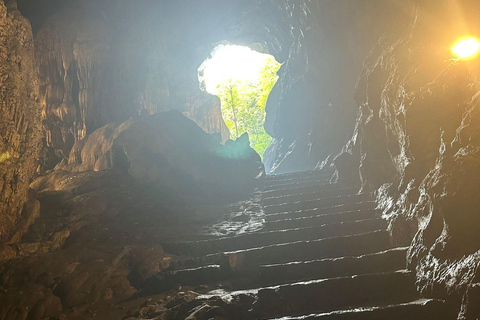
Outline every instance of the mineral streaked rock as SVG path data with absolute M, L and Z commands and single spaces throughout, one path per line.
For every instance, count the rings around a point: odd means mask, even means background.
M 91 18 L 87 21 L 70 10 L 66 9 L 50 17 L 47 24 L 39 31 L 36 37 L 36 54 L 40 72 L 40 92 L 41 98 L 45 105 L 42 116 L 46 133 L 46 144 L 56 150 L 60 158 L 68 154 L 74 142 L 84 137 L 88 130 L 92 131 L 103 124 L 99 108 L 101 104 L 101 87 L 105 85 L 104 81 L 106 65 L 109 49 L 108 40 L 111 35 L 104 21 L 98 18 Z
M 29 212 L 28 207 L 24 207 L 29 198 L 28 186 L 36 171 L 41 146 L 40 105 L 38 101 L 38 74 L 34 59 L 34 44 L 31 28 L 27 19 L 23 17 L 17 9 L 15 1 L 9 1 L 7 6 L 3 0 L 0 3 L 0 138 L 0 191 L 0 244 L 9 241 L 14 234 L 19 232 L 16 225 L 23 225 L 23 229 L 28 228 L 27 222 L 31 222 L 30 216 L 35 213 Z
M 465 1 L 453 4 L 420 4 L 411 19 L 414 23 L 399 27 L 398 37 L 379 42 L 367 60 L 357 87 L 356 98 L 359 109 L 356 127 L 352 138 L 336 161 L 340 179 L 366 190 L 374 190 L 389 222 L 394 242 L 410 245 L 408 256 L 409 268 L 416 270 L 418 287 L 425 295 L 458 300 L 459 319 L 476 319 L 479 315 L 474 302 L 469 302 L 469 294 L 476 291 L 475 285 L 480 261 L 479 221 L 480 160 L 480 141 L 478 131 L 480 124 L 479 92 L 480 86 L 477 77 L 480 66 L 478 61 L 453 61 L 447 48 L 470 29 L 478 30 L 478 3 Z M 460 19 L 471 24 L 467 30 L 463 29 Z M 432 16 L 443 24 L 432 26 Z M 463 12 L 462 17 L 453 13 Z

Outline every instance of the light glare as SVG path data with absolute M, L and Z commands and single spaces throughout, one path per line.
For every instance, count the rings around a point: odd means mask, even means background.
M 469 38 L 460 41 L 456 44 L 453 46 L 452 51 L 459 59 L 465 59 L 472 58 L 477 55 L 480 49 L 480 44 L 477 39 L 473 38 Z
M 206 61 L 203 66 L 204 73 L 203 77 L 206 87 L 206 91 L 214 95 L 217 95 L 217 86 L 228 80 L 234 80 L 251 83 L 254 85 L 258 83 L 261 70 L 265 65 L 270 56 L 266 54 L 259 53 L 247 47 L 234 45 L 220 45 L 212 53 L 212 57 Z

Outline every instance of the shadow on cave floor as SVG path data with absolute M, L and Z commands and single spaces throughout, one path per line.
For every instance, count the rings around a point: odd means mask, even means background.
M 62 171 L 56 171 L 35 182 L 32 186 L 37 192 L 41 210 L 38 217 L 18 244 L 8 246 L 17 256 L 0 263 L 0 284 L 4 292 L 0 294 L 0 300 L 11 306 L 39 305 L 42 309 L 38 314 L 57 314 L 62 308 L 67 314 L 58 319 L 83 319 L 92 317 L 92 308 L 101 309 L 107 305 L 110 315 L 99 319 L 119 319 L 125 316 L 125 309 L 116 309 L 122 316 L 112 312 L 110 305 L 119 303 L 145 286 L 149 280 L 179 258 L 175 255 L 164 251 L 162 244 L 168 242 L 206 239 L 233 232 L 231 228 L 219 228 L 214 236 L 205 226 L 215 225 L 233 212 L 242 211 L 245 204 L 238 202 L 245 194 L 236 199 L 210 197 L 201 201 L 178 199 L 166 199 L 137 183 L 123 172 L 112 170 L 96 172 L 69 173 Z
M 369 194 L 355 194 L 351 189 L 330 182 L 331 172 L 306 172 L 265 177 L 261 179 L 255 193 L 248 199 L 231 205 L 221 204 L 171 207 L 169 214 L 158 215 L 161 209 L 156 207 L 138 192 L 125 192 L 112 202 L 120 201 L 121 210 L 89 218 L 88 228 L 80 228 L 69 237 L 60 250 L 12 261 L 3 275 L 4 282 L 14 283 L 27 275 L 31 280 L 23 290 L 32 290 L 33 282 L 48 284 L 54 295 L 61 298 L 64 314 L 56 319 L 231 319 L 286 319 L 301 319 L 308 314 L 313 319 L 446 319 L 449 310 L 443 301 L 421 297 L 416 290 L 414 274 L 405 269 L 406 248 L 392 246 L 386 225 Z M 97 197 L 80 193 L 72 199 L 87 202 L 90 209 L 101 205 Z M 134 208 L 127 205 L 130 198 L 139 204 Z M 77 223 L 87 218 L 70 215 Z M 70 229 L 76 224 L 69 221 Z

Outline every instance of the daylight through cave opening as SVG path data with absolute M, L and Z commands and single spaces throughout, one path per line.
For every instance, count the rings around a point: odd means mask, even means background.
M 205 60 L 199 68 L 198 73 L 201 88 L 211 94 L 218 96 L 221 101 L 222 116 L 229 130 L 231 139 L 235 140 L 247 131 L 250 139 L 251 146 L 262 158 L 265 151 L 272 139 L 264 129 L 265 115 L 265 108 L 269 94 L 278 79 L 277 72 L 281 65 L 272 55 L 261 53 L 245 46 L 222 44 L 215 47 L 211 53 L 211 57 Z

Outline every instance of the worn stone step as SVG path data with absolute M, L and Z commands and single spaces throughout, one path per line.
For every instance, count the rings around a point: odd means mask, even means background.
M 155 275 L 154 279 L 150 279 L 150 285 L 155 287 L 158 293 L 164 291 L 179 285 L 188 286 L 197 286 L 199 285 L 215 283 L 219 281 L 223 278 L 223 274 L 220 265 L 208 265 L 201 267 L 186 269 L 161 272 Z
M 374 210 L 377 204 L 373 201 L 364 201 L 357 203 L 343 204 L 331 206 L 327 205 L 328 206 L 304 210 L 296 210 L 281 212 L 265 214 L 266 221 L 274 221 L 278 220 L 291 219 L 303 217 L 308 217 L 329 214 L 333 214 L 347 212 L 351 211 L 368 210 Z
M 282 187 L 277 189 L 267 190 L 256 190 L 257 194 L 261 194 L 264 198 L 298 194 L 326 190 L 337 190 L 345 188 L 339 184 L 325 183 L 313 185 L 308 186 L 304 186 Z
M 354 195 L 354 191 L 350 188 L 346 189 L 336 189 L 330 188 L 332 189 L 320 190 L 313 190 L 308 192 L 278 196 L 270 197 L 264 197 L 261 202 L 265 206 L 285 203 L 301 201 L 306 201 L 335 196 L 347 196 Z
M 308 178 L 314 176 L 330 176 L 335 172 L 332 170 L 308 170 L 310 171 L 293 172 L 289 173 L 275 174 L 266 175 L 264 178 L 265 181 L 277 181 L 296 178 L 300 179 L 303 178 Z
M 264 192 L 269 191 L 281 189 L 289 189 L 301 187 L 313 187 L 321 185 L 330 184 L 330 180 L 323 177 L 319 177 L 314 179 L 294 180 L 289 180 L 277 182 L 270 184 L 263 185 L 262 189 Z
M 331 177 L 331 175 L 319 174 L 312 174 L 312 175 L 285 177 L 269 178 L 263 179 L 263 185 L 266 186 L 271 186 L 283 184 L 300 183 L 311 181 L 317 181 L 319 180 L 330 181 Z
M 280 220 L 268 221 L 264 224 L 263 229 L 264 231 L 271 230 L 281 230 L 287 228 L 299 228 L 306 227 L 314 225 L 320 225 L 336 223 L 358 221 L 363 220 L 367 220 L 376 218 L 380 217 L 380 213 L 375 210 L 358 210 L 356 211 L 352 211 L 339 213 L 329 214 L 324 214 L 316 216 L 295 218 L 293 219 L 284 219 Z
M 266 214 L 280 213 L 284 212 L 306 210 L 320 208 L 331 207 L 341 205 L 354 204 L 365 201 L 371 201 L 372 199 L 369 194 L 358 194 L 360 195 L 340 196 L 334 196 L 305 201 L 289 202 L 281 204 L 266 206 L 265 205 L 263 209 Z
M 359 255 L 381 251 L 390 248 L 389 232 L 381 230 L 357 235 L 337 237 L 307 241 L 298 241 L 294 242 L 269 245 L 261 247 L 223 253 L 229 257 L 229 261 L 233 261 L 236 263 L 231 267 L 236 268 L 248 267 L 251 265 L 270 264 L 293 261 L 308 260 L 331 257 L 336 257 L 352 255 Z
M 178 269 L 193 268 L 211 264 L 220 264 L 235 271 L 243 271 L 258 268 L 259 265 L 281 263 L 304 260 L 312 260 L 331 257 L 354 256 L 386 250 L 390 248 L 389 235 L 387 231 L 382 230 L 356 235 L 337 237 L 307 241 L 300 241 L 262 246 L 248 249 L 219 253 L 172 262 L 171 269 Z
M 392 304 L 385 306 L 368 306 L 343 310 L 339 310 L 325 313 L 296 316 L 287 316 L 269 320 L 315 320 L 319 319 L 332 320 L 415 320 L 449 320 L 457 318 L 455 314 L 443 300 L 425 299 L 419 299 L 414 301 L 397 304 Z
M 260 266 L 258 276 L 257 283 L 264 285 L 275 285 L 298 281 L 338 277 L 374 273 L 390 272 L 405 269 L 407 248 L 396 248 L 375 253 L 358 256 L 352 256 L 336 258 L 331 258 L 306 261 L 299 261 L 280 264 L 264 265 Z
M 296 241 L 303 240 L 312 240 L 364 233 L 379 230 L 385 230 L 387 226 L 385 220 L 378 218 L 364 220 L 347 222 L 340 222 L 315 226 L 309 226 L 298 228 L 293 228 L 263 232 L 258 232 L 241 235 L 233 237 L 226 237 L 208 240 L 163 244 L 166 251 L 179 255 L 200 256 L 221 252 L 246 249 L 255 247 Z
M 251 295 L 256 296 L 254 302 L 246 315 L 241 319 L 264 319 L 284 317 L 285 315 L 294 316 L 309 314 L 319 314 L 336 310 L 348 309 L 366 306 L 377 306 L 399 304 L 419 299 L 419 295 L 415 288 L 415 278 L 412 273 L 404 270 L 391 273 L 383 273 L 315 280 L 249 290 L 235 291 L 224 295 L 224 299 L 230 299 L 240 295 Z M 217 295 L 221 292 L 212 292 L 211 295 Z

